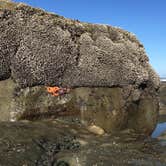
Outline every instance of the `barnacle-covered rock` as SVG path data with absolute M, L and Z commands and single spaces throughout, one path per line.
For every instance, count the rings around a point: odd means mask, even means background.
M 150 134 L 154 128 L 156 123 L 158 112 L 158 90 L 160 82 L 158 76 L 151 67 L 143 46 L 133 34 L 122 29 L 106 25 L 100 25 L 81 22 L 74 20 L 68 19 L 58 15 L 46 12 L 40 9 L 33 8 L 25 4 L 19 3 L 6 2 L 2 1 L 0 4 L 0 80 L 4 80 L 8 78 L 12 78 L 19 88 L 24 88 L 42 85 L 49 86 L 69 87 L 74 90 L 69 95 L 72 99 L 72 107 L 79 105 L 78 110 L 82 112 L 83 118 L 89 123 L 100 126 L 107 131 L 114 129 L 133 128 L 146 134 Z M 18 103 L 22 100 L 17 101 L 16 97 L 14 102 Z

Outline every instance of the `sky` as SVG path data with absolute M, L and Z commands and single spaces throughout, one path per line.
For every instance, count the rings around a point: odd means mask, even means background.
M 95 23 L 106 24 L 122 28 L 135 34 L 144 46 L 147 54 L 150 60 L 150 63 L 156 71 L 161 77 L 166 77 L 166 0 L 13 0 L 16 2 L 23 2 L 28 4 L 32 6 L 41 8 L 47 11 L 56 13 L 65 17 L 73 19 L 77 19 L 81 21 Z

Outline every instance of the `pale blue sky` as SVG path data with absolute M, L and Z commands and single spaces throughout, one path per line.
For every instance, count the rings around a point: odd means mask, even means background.
M 54 12 L 58 14 L 69 18 L 76 19 L 87 22 L 107 24 L 120 27 L 134 33 L 138 38 L 144 45 L 147 53 L 150 59 L 150 62 L 155 70 L 162 76 L 166 76 L 166 15 L 166 0 L 14 0 L 17 2 L 24 2 L 33 6 L 36 7 L 42 8 L 48 11 Z

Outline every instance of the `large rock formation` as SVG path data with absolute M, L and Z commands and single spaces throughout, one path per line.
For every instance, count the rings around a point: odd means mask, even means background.
M 95 123 L 107 130 L 113 125 L 113 129 L 120 129 L 130 127 L 147 134 L 151 133 L 155 126 L 157 118 L 158 106 L 157 91 L 159 87 L 159 78 L 153 70 L 150 65 L 142 44 L 138 41 L 134 35 L 124 30 L 106 25 L 99 25 L 79 22 L 79 21 L 67 19 L 63 17 L 36 9 L 26 5 L 8 2 L 0 2 L 0 81 L 11 77 L 20 88 L 32 87 L 36 85 L 40 85 L 69 87 L 74 89 L 73 96 L 77 96 L 75 102 L 71 102 L 75 105 L 77 103 L 83 103 L 85 110 L 83 114 L 85 118 L 88 122 Z M 106 117 L 101 120 L 101 116 Z M 97 104 L 100 99 L 99 106 Z M 105 90 L 101 88 L 106 88 Z
M 32 86 L 41 84 L 63 86 L 76 87 L 89 86 L 93 87 L 98 86 L 106 87 L 119 86 L 124 86 L 130 84 L 138 85 L 152 83 L 155 87 L 158 86 L 158 78 L 149 65 L 148 60 L 143 47 L 133 34 L 120 29 L 105 25 L 99 25 L 84 23 L 67 19 L 56 15 L 45 12 L 43 10 L 37 9 L 21 4 L 14 4 L 12 3 L 14 8 L 9 7 L 9 9 L 1 9 L 0 22 L 0 46 L 1 50 L 0 57 L 0 79 L 3 79 L 11 77 L 22 87 Z

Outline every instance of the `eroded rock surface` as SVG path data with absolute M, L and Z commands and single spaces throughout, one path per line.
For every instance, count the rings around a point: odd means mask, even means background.
M 78 117 L 83 124 L 87 126 L 96 125 L 102 128 L 106 132 L 113 132 L 122 130 L 128 128 L 133 129 L 139 133 L 143 133 L 147 135 L 151 134 L 157 122 L 158 108 L 158 102 L 149 93 L 149 96 L 144 96 L 145 90 L 136 90 L 131 87 L 126 86 L 125 88 L 116 87 L 112 88 L 100 87 L 96 88 L 80 87 L 71 89 L 69 93 L 59 96 L 53 96 L 47 92 L 45 86 L 39 86 L 28 88 L 23 89 L 19 89 L 15 88 L 16 84 L 15 85 L 11 79 L 7 81 L 2 81 L 0 84 L 0 91 L 2 92 L 3 98 L 1 98 L 1 116 L 5 113 L 11 116 L 7 118 L 13 121 L 22 120 L 29 120 L 54 119 L 60 117 Z
M 138 41 L 134 35 L 119 28 L 103 25 L 90 24 L 68 19 L 54 14 L 47 13 L 42 10 L 33 8 L 23 4 L 16 4 L 8 2 L 8 3 L 13 5 L 13 8 L 9 5 L 9 8 L 5 7 L 0 9 L 0 46 L 1 50 L 0 57 L 0 79 L 4 79 L 11 76 L 21 87 L 28 87 L 41 84 L 61 86 L 77 87 L 88 86 L 92 87 L 99 86 L 105 87 L 122 86 L 130 84 L 134 84 L 138 86 L 143 83 L 147 84 L 148 83 L 156 87 L 158 86 L 159 82 L 158 78 L 150 66 L 142 44 Z
M 57 108 L 71 110 L 77 110 L 82 117 L 83 121 L 103 127 L 105 131 L 120 130 L 126 128 L 132 128 L 146 134 L 150 134 L 156 125 L 158 112 L 158 98 L 159 78 L 149 64 L 149 61 L 142 44 L 138 41 L 134 35 L 124 30 L 106 25 L 99 25 L 79 22 L 79 21 L 67 19 L 58 15 L 49 13 L 42 10 L 33 8 L 24 4 L 15 3 L 0 1 L 0 80 L 4 80 L 10 77 L 14 80 L 19 88 L 28 88 L 23 90 L 15 96 L 11 109 L 17 112 L 19 107 L 26 118 L 28 110 L 43 110 L 47 98 L 42 98 L 44 94 L 40 88 L 35 90 L 30 88 L 36 85 L 59 86 L 72 88 L 71 93 L 56 99 L 53 105 L 56 113 Z M 40 106 L 35 105 L 39 99 L 43 100 Z M 34 111 L 30 111 L 30 116 L 33 116 Z M 59 106 L 58 101 L 62 104 Z

